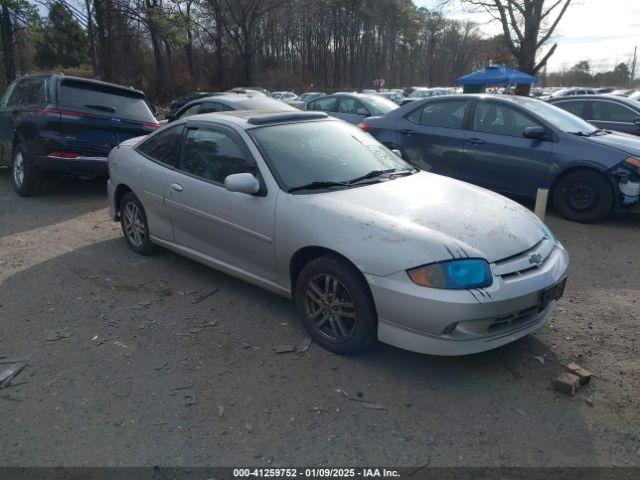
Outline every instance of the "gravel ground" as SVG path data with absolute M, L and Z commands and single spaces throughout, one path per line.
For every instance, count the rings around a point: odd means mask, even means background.
M 598 225 L 573 224 L 551 216 L 547 222 L 572 255 L 568 287 L 552 323 L 537 333 L 498 350 L 459 358 L 425 356 L 379 344 L 361 356 L 338 357 L 312 344 L 307 351 L 276 354 L 273 347 L 283 344 L 303 346 L 306 336 L 289 301 L 169 252 L 141 258 L 128 249 L 117 225 L 107 219 L 105 182 L 59 179 L 49 182 L 42 197 L 23 199 L 12 193 L 8 170 L 0 170 L 0 362 L 25 357 L 27 366 L 1 394 L 0 466 L 238 465 L 411 465 L 541 466 L 640 465 L 640 301 L 638 297 L 640 274 L 638 218 L 616 217 Z M 595 374 L 591 383 L 572 398 L 552 390 L 550 383 L 568 361 L 575 361 Z

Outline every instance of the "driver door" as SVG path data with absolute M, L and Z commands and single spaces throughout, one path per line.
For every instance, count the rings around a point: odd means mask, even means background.
M 462 180 L 504 193 L 529 197 L 535 196 L 537 189 L 544 186 L 553 145 L 552 141 L 525 138 L 522 133 L 526 127 L 543 126 L 536 120 L 523 112 L 502 103 L 490 101 L 477 101 L 472 116 L 470 129 L 466 133 L 462 161 Z
M 237 133 L 225 126 L 193 121 L 188 123 L 178 164 L 172 173 L 165 192 L 165 203 L 172 221 L 176 243 L 217 260 L 267 279 L 273 279 L 275 263 L 273 233 L 276 191 L 266 191 L 253 196 L 225 190 L 224 181 L 228 175 L 249 172 L 261 178 L 260 173 L 255 161 L 244 142 Z
M 338 110 L 335 116 L 352 124 L 358 125 L 362 122 L 364 118 L 370 115 L 370 113 L 366 107 L 357 99 L 349 97 L 339 97 L 339 103 Z

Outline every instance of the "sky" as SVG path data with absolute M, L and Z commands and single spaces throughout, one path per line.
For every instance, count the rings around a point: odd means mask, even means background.
M 557 29 L 553 40 L 558 44 L 558 48 L 548 63 L 548 71 L 558 71 L 572 66 L 579 61 L 586 60 L 590 62 L 593 72 L 612 70 L 617 63 L 629 63 L 633 56 L 634 46 L 638 46 L 638 64 L 640 65 L 640 0 L 573 0 Z M 484 13 L 474 12 L 462 6 L 460 0 L 449 0 L 443 11 L 447 17 L 463 20 L 471 20 L 479 24 L 481 31 L 488 35 L 501 33 L 501 26 L 499 22 L 492 22 L 491 17 Z M 432 9 L 442 6 L 443 0 L 413 0 L 416 5 Z M 636 66 L 636 78 L 640 77 L 639 66 Z M 545 2 L 551 4 L 551 0 Z

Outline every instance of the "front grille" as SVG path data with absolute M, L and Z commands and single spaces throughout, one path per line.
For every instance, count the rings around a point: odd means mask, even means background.
M 556 247 L 555 242 L 548 237 L 544 237 L 530 249 L 498 261 L 493 266 L 493 273 L 506 281 L 519 277 L 543 267 L 551 256 Z

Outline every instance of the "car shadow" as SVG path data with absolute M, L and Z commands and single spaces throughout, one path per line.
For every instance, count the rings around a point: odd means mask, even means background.
M 359 356 L 336 356 L 315 345 L 304 347 L 305 333 L 290 301 L 167 251 L 146 258 L 132 253 L 120 237 L 79 248 L 21 271 L 6 279 L 1 290 L 0 351 L 12 356 L 30 356 L 24 375 L 29 381 L 13 390 L 23 401 L 5 403 L 3 428 L 17 447 L 9 446 L 0 455 L 0 463 L 43 464 L 77 464 L 79 459 L 98 466 L 118 457 L 119 464 L 168 464 L 263 463 L 273 457 L 288 464 L 320 464 L 331 459 L 338 463 L 418 465 L 595 465 L 596 458 L 586 404 L 578 398 L 566 397 L 550 389 L 550 382 L 563 368 L 547 341 L 532 335 L 497 350 L 463 357 L 440 357 L 416 354 L 379 344 Z M 57 438 L 74 438 L 74 449 L 65 441 L 51 443 L 47 434 L 54 424 Z M 67 335 L 56 341 L 45 341 L 51 330 L 62 330 Z M 285 353 L 276 353 L 276 346 L 284 346 Z
M 97 178 L 86 180 L 64 176 L 52 175 L 48 177 L 40 194 L 33 197 L 20 197 L 14 192 L 11 181 L 11 170 L 7 168 L 0 168 L 0 202 L 3 206 L 0 216 L 0 237 L 51 225 L 94 211 L 107 207 L 106 178 Z

